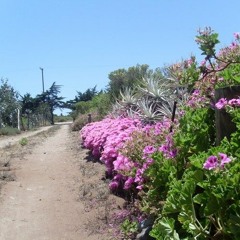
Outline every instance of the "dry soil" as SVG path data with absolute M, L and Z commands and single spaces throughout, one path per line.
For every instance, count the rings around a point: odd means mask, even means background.
M 28 140 L 26 145 L 22 147 L 19 143 L 22 137 L 0 138 L 0 157 L 1 155 L 0 168 L 1 189 L 0 196 L 0 240 L 100 240 L 113 239 L 113 233 L 109 225 L 111 221 L 111 214 L 116 210 L 121 208 L 122 200 L 110 194 L 108 190 L 108 183 L 104 180 L 104 166 L 88 157 L 87 151 L 81 148 L 77 133 L 71 133 L 69 124 L 65 124 L 46 129 L 38 132 L 34 136 L 24 135 Z

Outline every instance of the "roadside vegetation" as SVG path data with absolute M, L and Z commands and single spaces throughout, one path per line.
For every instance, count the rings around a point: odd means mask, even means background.
M 109 185 L 112 192 L 126 199 L 126 207 L 117 219 L 122 219 L 119 238 L 124 239 L 139 239 L 143 236 L 147 239 L 238 239 L 240 232 L 240 209 L 239 205 L 240 193 L 239 183 L 240 157 L 240 90 L 239 86 L 240 80 L 240 34 L 235 32 L 233 42 L 227 47 L 217 50 L 218 34 L 207 28 L 199 31 L 196 41 L 205 59 L 199 64 L 193 55 L 188 59 L 156 71 L 147 71 L 136 81 L 131 86 L 124 76 L 129 71 L 121 69 L 109 75 L 115 78 L 110 78 L 109 91 L 111 101 L 115 100 L 108 114 L 100 121 L 90 123 L 83 127 L 80 132 L 84 147 L 90 149 L 94 157 L 101 160 L 106 165 L 106 175 L 111 181 Z M 117 73 L 123 78 L 116 78 Z M 227 127 L 223 126 L 227 120 Z
M 16 128 L 10 127 L 6 126 L 8 127 L 2 127 L 0 130 L 0 136 L 2 135 L 3 137 L 3 135 L 7 136 L 5 135 L 10 136 L 20 134 L 20 131 Z
M 26 130 L 35 129 L 42 126 L 53 125 L 55 120 L 54 115 L 54 110 L 63 108 L 66 105 L 63 101 L 64 98 L 59 96 L 61 86 L 58 85 L 54 82 L 48 90 L 41 94 L 39 94 L 35 97 L 33 97 L 28 93 L 22 96 L 9 84 L 7 79 L 1 79 L 0 92 L 0 135 L 14 135 Z
M 21 109 L 21 129 L 29 129 L 36 126 L 73 120 L 72 130 L 80 132 L 82 146 L 90 150 L 93 158 L 100 161 L 106 166 L 106 176 L 111 192 L 125 199 L 126 203 L 119 215 L 111 217 L 111 225 L 115 230 L 117 239 L 155 239 L 159 240 L 200 239 L 238 239 L 240 234 L 240 174 L 240 42 L 240 33 L 235 33 L 232 44 L 221 49 L 217 48 L 219 42 L 218 35 L 210 28 L 199 30 L 196 41 L 204 59 L 199 63 L 194 56 L 180 62 L 152 70 L 145 64 L 113 71 L 109 75 L 109 83 L 105 90 L 98 91 L 96 86 L 83 92 L 78 91 L 74 99 L 66 102 L 59 96 L 60 86 L 53 83 L 50 89 L 34 98 L 27 94 L 20 98 L 6 80 L 2 80 L 0 100 L 0 136 L 6 127 L 17 128 L 16 116 L 18 113 L 16 109 Z M 72 112 L 67 116 L 54 116 L 53 111 L 58 108 L 68 108 Z M 20 145 L 28 144 L 22 138 Z M 10 112 L 4 111 L 11 108 Z

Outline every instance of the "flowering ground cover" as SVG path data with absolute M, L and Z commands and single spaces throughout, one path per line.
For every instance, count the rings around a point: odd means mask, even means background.
M 197 42 L 205 58 L 199 65 L 194 58 L 171 66 L 179 85 L 187 85 L 189 95 L 184 105 L 178 107 L 178 112 L 174 120 L 163 116 L 161 120 L 147 124 L 137 118 L 124 117 L 112 118 L 107 118 L 102 121 L 86 125 L 80 132 L 85 147 L 90 149 L 95 157 L 99 158 L 106 166 L 107 171 L 112 180 L 110 184 L 111 191 L 123 191 L 132 201 L 133 210 L 123 224 L 125 230 L 127 229 L 132 236 L 132 228 L 125 226 L 136 226 L 137 221 L 145 219 L 154 219 L 150 235 L 156 239 L 237 239 L 240 234 L 240 174 L 240 104 L 239 97 L 215 100 L 215 89 L 240 84 L 240 58 L 239 33 L 234 34 L 235 38 L 232 44 L 216 53 L 215 45 L 219 43 L 217 34 L 207 27 L 204 31 L 200 31 L 197 37 Z M 216 122 L 215 115 L 216 111 L 227 111 L 236 127 L 236 131 L 232 132 L 230 138 L 223 138 L 220 143 L 216 144 Z M 134 227 L 136 234 L 138 229 Z

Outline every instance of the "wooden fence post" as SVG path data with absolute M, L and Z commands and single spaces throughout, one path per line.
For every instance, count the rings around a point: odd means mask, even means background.
M 229 140 L 231 135 L 231 134 L 236 131 L 236 126 L 232 121 L 231 116 L 223 109 L 220 110 L 216 109 L 215 111 L 216 131 L 216 145 L 219 145 L 221 141 L 226 136 Z M 228 86 L 230 87 L 220 88 L 215 90 L 215 101 L 218 102 L 218 100 L 222 98 L 226 98 L 228 100 L 235 98 L 239 98 L 240 96 L 240 86 Z
M 92 118 L 91 114 L 88 114 L 88 123 L 91 123 L 92 122 Z

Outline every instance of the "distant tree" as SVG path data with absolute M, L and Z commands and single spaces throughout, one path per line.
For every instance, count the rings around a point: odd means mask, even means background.
M 108 90 L 110 94 L 113 98 L 118 98 L 121 91 L 124 91 L 124 89 L 129 88 L 134 88 L 134 86 L 139 85 L 143 81 L 143 77 L 147 77 L 150 73 L 149 67 L 147 64 L 139 65 L 138 63 L 138 65 L 131 67 L 127 69 L 119 69 L 112 72 L 108 75 L 110 81 L 108 85 Z
M 20 106 L 18 100 L 18 94 L 14 89 L 13 87 L 8 84 L 8 80 L 1 79 L 0 94 L 0 126 L 1 128 L 2 124 L 16 127 L 17 125 L 17 110 Z
M 60 108 L 60 109 L 65 107 L 65 103 L 62 100 L 65 98 L 63 97 L 59 97 L 58 95 L 60 92 L 61 85 L 56 85 L 55 81 L 50 88 L 43 93 L 39 95 L 37 95 L 37 99 L 41 101 L 39 102 L 46 103 L 49 107 L 51 117 L 50 121 L 53 126 L 54 123 L 54 110 Z
M 94 96 L 96 96 L 98 93 L 96 89 L 96 86 L 92 87 L 94 88 L 89 88 L 84 92 L 83 93 L 79 91 L 77 91 L 77 94 L 74 99 L 70 100 L 65 103 L 65 107 L 70 109 L 74 111 L 75 109 L 76 111 L 76 104 L 83 101 L 84 102 L 86 102 L 92 100 Z
M 25 127 L 23 119 L 27 117 L 27 126 L 28 130 L 30 128 L 30 124 L 36 126 L 41 125 L 40 120 L 35 117 L 39 114 L 43 116 L 43 113 L 46 117 L 46 111 L 42 111 L 41 113 L 41 109 L 40 104 L 41 106 L 41 100 L 37 98 L 32 97 L 30 93 L 26 93 L 25 95 L 21 96 L 20 102 L 21 104 L 21 126 L 24 131 L 25 129 Z M 34 122 L 32 118 L 34 118 L 35 121 Z M 44 118 L 40 119 L 43 120 L 43 119 Z
M 21 96 L 21 100 L 20 101 L 22 106 L 21 110 L 22 114 L 26 114 L 30 112 L 34 112 L 39 106 L 40 101 L 39 100 L 39 99 L 31 97 L 31 94 L 29 93 L 27 93 L 23 96 Z
M 92 100 L 93 97 L 97 95 L 96 86 L 95 86 L 92 88 L 87 89 L 84 93 L 80 92 L 77 91 L 77 95 L 78 94 L 75 98 L 77 102 L 84 101 L 88 101 Z
M 111 100 L 110 98 L 110 94 L 106 92 L 102 91 L 92 99 L 92 105 L 96 110 L 99 116 L 102 117 L 106 116 L 109 113 L 112 106 Z

